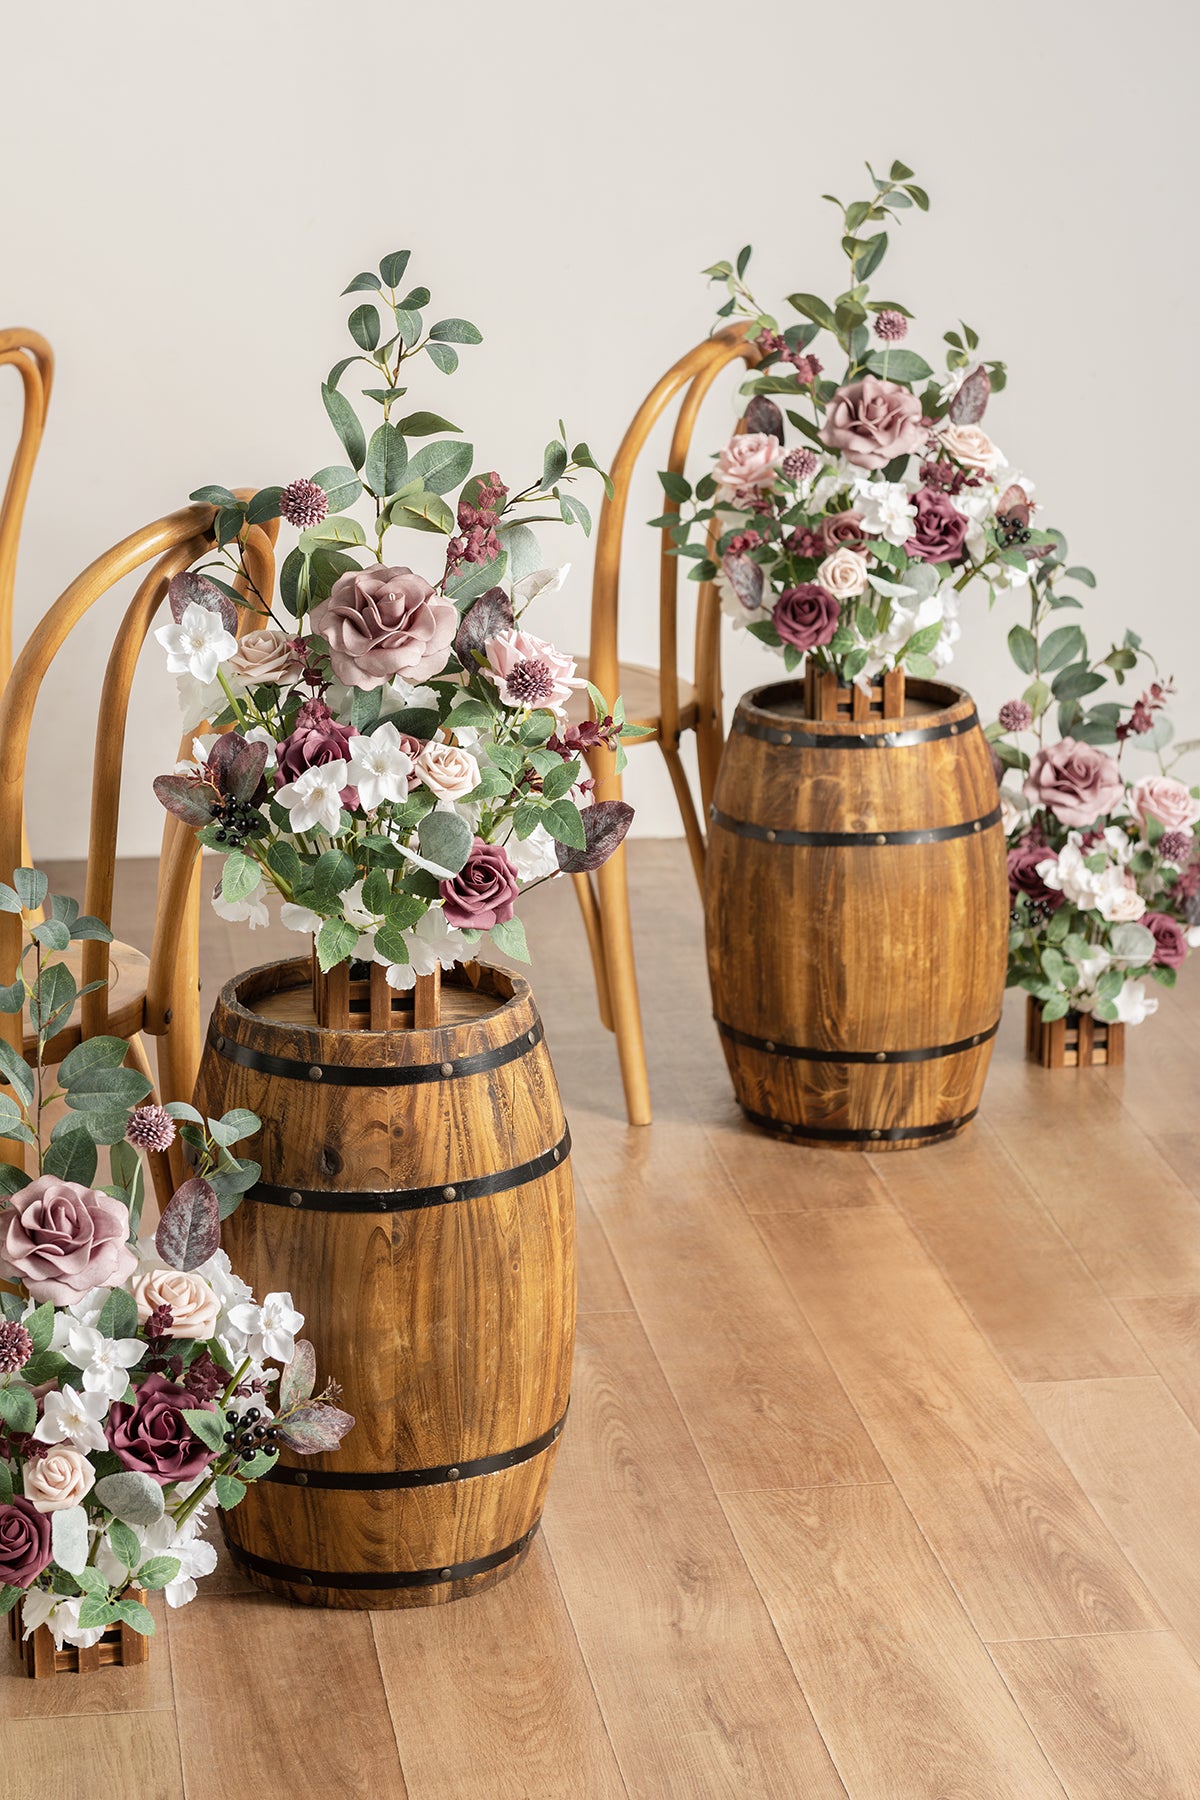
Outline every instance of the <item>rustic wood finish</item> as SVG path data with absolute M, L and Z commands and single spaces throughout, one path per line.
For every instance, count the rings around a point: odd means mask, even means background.
M 1026 1053 L 1031 1060 L 1048 1069 L 1112 1066 L 1123 1064 L 1125 1057 L 1125 1027 L 1122 1023 L 1099 1020 L 1090 1014 L 1071 1011 L 1061 1018 L 1047 1023 L 1042 1021 L 1040 1003 L 1031 996 L 1026 999 Z
M 302 959 L 259 968 L 227 985 L 216 1003 L 196 1099 L 209 1115 L 245 1105 L 265 1122 L 254 1146 L 263 1177 L 223 1229 L 232 1264 L 257 1292 L 290 1290 L 303 1313 L 321 1373 L 338 1378 L 357 1425 L 334 1457 L 281 1457 L 283 1478 L 260 1481 L 223 1524 L 252 1581 L 294 1599 L 329 1606 L 382 1608 L 436 1604 L 491 1586 L 518 1566 L 516 1550 L 494 1568 L 442 1579 L 439 1573 L 513 1549 L 537 1526 L 568 1402 L 575 1310 L 574 1210 L 566 1127 L 550 1060 L 527 982 L 476 964 L 444 978 L 442 1028 L 383 1032 L 322 1030 L 311 1012 L 310 962 Z M 386 1479 L 399 1471 L 432 1473 L 421 1486 L 323 1486 L 356 1475 Z M 541 1442 L 546 1446 L 494 1472 L 469 1476 L 466 1466 Z M 431 1586 L 388 1586 L 387 1576 L 430 1572 Z M 319 1572 L 359 1574 L 359 1585 L 321 1584 Z M 294 1571 L 288 1579 L 245 1560 L 245 1554 Z M 260 1055 L 284 1061 L 268 1069 L 246 1065 Z M 482 1178 L 495 1192 L 458 1191 Z M 544 1172 L 520 1176 L 536 1160 Z
M 1008 896 L 996 781 L 971 698 L 945 683 L 913 682 L 904 718 L 809 719 L 800 682 L 782 682 L 752 691 L 740 702 L 715 793 L 707 879 L 708 958 L 714 1009 L 739 1102 L 755 1122 L 800 1142 L 858 1150 L 910 1148 L 955 1134 L 977 1110 L 1004 994 Z
M 19 1604 L 8 1612 L 10 1636 L 17 1648 L 28 1677 L 41 1680 L 65 1673 L 90 1673 L 104 1667 L 117 1666 L 131 1667 L 146 1663 L 150 1655 L 150 1639 L 123 1622 L 104 1631 L 97 1643 L 86 1647 L 67 1645 L 57 1650 L 49 1626 L 42 1625 L 26 1637 L 22 1636 L 21 1609 Z M 127 1588 L 125 1597 L 145 1603 L 146 1595 L 139 1587 Z

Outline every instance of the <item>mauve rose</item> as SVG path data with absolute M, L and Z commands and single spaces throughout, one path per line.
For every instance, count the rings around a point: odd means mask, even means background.
M 896 384 L 868 375 L 861 382 L 838 389 L 830 402 L 819 438 L 829 448 L 841 451 L 854 466 L 870 470 L 881 468 L 895 457 L 922 448 L 928 435 L 928 427 L 922 419 L 921 399 Z
M 751 493 L 771 485 L 786 453 L 775 436 L 762 433 L 747 433 L 733 437 L 720 452 L 713 471 L 714 478 L 720 486 L 738 493 Z
M 137 1388 L 134 1403 L 117 1402 L 110 1407 L 105 1427 L 110 1447 L 127 1470 L 144 1473 L 161 1485 L 188 1480 L 206 1470 L 215 1454 L 192 1432 L 183 1415 L 185 1410 L 196 1406 L 194 1395 L 159 1374 L 150 1374 Z
M 1130 811 L 1143 828 L 1150 818 L 1162 824 L 1165 830 L 1190 830 L 1200 817 L 1200 802 L 1191 793 L 1185 783 L 1173 777 L 1159 775 L 1142 778 L 1133 785 L 1129 798 Z
M 820 526 L 819 534 L 825 550 L 831 552 L 842 547 L 857 551 L 862 549 L 866 541 L 861 515 L 856 511 L 850 510 L 825 516 Z
M 968 520 L 953 504 L 947 495 L 928 488 L 921 488 L 914 496 L 916 515 L 912 534 L 904 547 L 909 556 L 927 562 L 954 562 L 962 556 L 968 529 Z
M 1084 828 L 1114 809 L 1124 797 L 1124 787 L 1116 761 L 1093 746 L 1067 737 L 1052 747 L 1038 751 L 1033 758 L 1023 791 L 1032 805 L 1046 807 L 1068 828 Z
M 34 1301 L 67 1307 L 98 1286 L 118 1286 L 137 1268 L 137 1258 L 127 1245 L 130 1219 L 126 1205 L 90 1188 L 52 1175 L 42 1175 L 11 1197 L 6 1213 L 0 1214 L 0 1276 L 21 1281 Z
M 276 629 L 263 629 L 248 633 L 238 641 L 238 649 L 230 659 L 230 665 L 250 686 L 261 683 L 286 684 L 295 681 L 304 670 L 304 659 L 296 650 L 295 639 Z
M 456 875 L 440 882 L 445 922 L 454 928 L 487 930 L 510 919 L 513 915 L 518 889 L 517 875 L 512 863 L 502 846 L 489 844 L 476 837 L 465 865 Z
M 835 634 L 838 626 L 840 609 L 837 601 L 818 584 L 806 583 L 785 590 L 779 597 L 772 615 L 773 622 L 781 641 L 803 651 L 829 643 Z
M 1181 967 L 1188 955 L 1187 935 L 1183 927 L 1168 915 L 1158 912 L 1145 912 L 1139 922 L 1151 931 L 1155 939 L 1154 963 L 1173 969 Z
M 52 1560 L 51 1520 L 36 1509 L 29 1500 L 18 1496 L 8 1503 L 0 1505 L 0 1583 L 26 1589 Z
M 1038 872 L 1038 865 L 1054 858 L 1055 852 L 1045 845 L 1027 840 L 1007 851 L 1008 884 L 1011 895 L 1025 894 L 1031 899 L 1057 909 L 1065 898 L 1061 892 L 1048 888 L 1043 878 Z
M 338 578 L 328 598 L 310 613 L 312 629 L 329 644 L 331 665 L 335 678 L 346 685 L 368 690 L 380 687 L 396 676 L 417 684 L 443 671 L 460 621 L 455 605 L 439 596 L 426 580 L 406 567 L 384 567 L 348 572 Z
M 313 698 L 301 705 L 291 735 L 278 745 L 275 784 L 278 788 L 293 782 L 308 769 L 335 761 L 348 761 L 355 732 L 337 722 L 329 708 L 323 701 Z M 357 804 L 357 788 L 347 787 L 341 791 L 342 803 L 352 810 Z

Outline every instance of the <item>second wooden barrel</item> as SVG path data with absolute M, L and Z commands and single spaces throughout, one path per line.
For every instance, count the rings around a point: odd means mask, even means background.
M 381 1032 L 320 1030 L 311 1009 L 310 963 L 306 959 L 260 967 L 227 984 L 214 1009 L 195 1099 L 207 1116 L 247 1106 L 264 1121 L 251 1153 L 262 1163 L 261 1179 L 222 1230 L 232 1265 L 257 1294 L 290 1290 L 316 1351 L 319 1376 L 338 1379 L 356 1423 L 336 1454 L 304 1458 L 287 1453 L 222 1522 L 235 1561 L 254 1583 L 307 1604 L 374 1609 L 431 1604 L 456 1599 L 502 1579 L 517 1567 L 537 1527 L 568 1405 L 575 1318 L 575 1237 L 569 1137 L 541 1023 L 527 982 L 497 969 L 473 966 L 445 977 L 440 1028 Z
M 794 680 L 761 687 L 742 697 L 724 754 L 712 808 L 706 888 L 708 959 L 715 1017 L 739 1102 L 752 1121 L 777 1135 L 807 1144 L 857 1150 L 906 1149 L 953 1136 L 978 1109 L 1004 994 L 1009 904 L 998 786 L 971 697 L 947 683 L 912 681 L 902 719 L 811 720 L 805 715 L 803 683 Z

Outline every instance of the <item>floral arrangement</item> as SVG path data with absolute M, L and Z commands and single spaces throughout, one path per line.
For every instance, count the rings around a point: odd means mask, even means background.
M 623 764 L 624 712 L 589 688 L 593 716 L 567 722 L 567 705 L 584 683 L 572 658 L 529 630 L 523 615 L 534 598 L 558 590 L 568 570 L 544 568 L 532 525 L 551 518 L 590 530 L 590 512 L 569 486 L 584 469 L 600 472 L 584 442 L 569 449 L 564 432 L 547 447 L 540 476 L 514 492 L 495 471 L 471 473 L 475 453 L 451 422 L 431 410 L 397 413 L 410 367 L 420 355 L 450 375 L 462 346 L 481 342 L 477 328 L 459 317 L 423 325 L 428 289 L 401 290 L 410 254 L 402 250 L 350 283 L 346 293 L 367 294 L 348 319 L 354 352 L 337 364 L 322 387 L 324 404 L 348 462 L 241 500 L 224 487 L 202 487 L 191 498 L 216 505 L 217 557 L 175 577 L 168 594 L 173 622 L 156 632 L 179 683 L 187 728 L 207 719 L 226 735 L 196 739 L 194 761 L 155 781 L 160 801 L 226 857 L 213 903 L 224 917 L 266 923 L 268 892 L 280 897 L 283 924 L 315 935 L 321 969 L 352 959 L 380 961 L 396 989 L 475 954 L 483 939 L 520 961 L 529 955 L 515 906 L 522 891 L 561 872 L 594 869 L 616 850 L 633 812 L 622 802 L 594 802 L 584 755 L 604 746 Z M 255 586 L 245 547 L 250 529 L 278 517 L 297 529 L 300 538 L 281 565 L 277 609 Z M 395 527 L 445 539 L 436 580 L 385 559 L 385 543 Z M 359 364 L 371 371 L 365 394 L 383 414 L 369 435 L 339 384 Z M 239 636 L 245 608 L 262 623 Z M 360 502 L 371 513 L 367 527 L 350 512 Z
M 1200 786 L 1189 786 L 1172 771 L 1199 743 L 1175 744 L 1166 708 L 1175 686 L 1158 678 L 1129 706 L 1103 696 L 1109 679 L 1118 683 L 1148 655 L 1132 631 L 1102 659 L 1091 661 L 1083 629 L 1075 622 L 1046 630 L 1055 596 L 1032 585 L 1030 626 L 1013 625 L 1007 641 L 1019 669 L 1031 679 L 1021 698 L 1007 701 L 987 732 L 1002 780 L 1009 771 L 1024 777 L 1019 795 L 1002 787 L 1012 905 L 1008 981 L 1035 996 L 1047 1023 L 1071 1012 L 1090 1012 L 1105 1021 L 1139 1025 L 1159 1006 L 1153 986 L 1172 987 L 1190 951 L 1200 944 Z M 1123 767 L 1126 753 L 1139 750 L 1154 754 L 1158 771 L 1134 776 Z
M 931 676 L 952 660 L 962 594 L 974 584 L 990 593 L 1071 574 L 1056 555 L 1057 535 L 1034 526 L 1034 483 L 1009 463 L 981 425 L 990 395 L 1005 385 L 1004 363 L 977 360 L 978 334 L 968 326 L 945 332 L 947 374 L 939 379 L 930 363 L 905 344 L 912 314 L 898 301 L 870 298 L 869 281 L 889 248 L 885 224 L 906 208 L 928 209 L 928 197 L 903 162 L 894 162 L 886 180 L 870 173 L 874 193 L 839 208 L 849 272 L 846 289 L 830 302 L 808 292 L 791 294 L 787 302 L 802 318 L 784 328 L 760 307 L 744 282 L 752 248 L 704 272 L 728 290 L 717 317 L 749 319 L 760 359 L 741 392 L 751 396 L 743 425 L 695 488 L 678 472 L 660 475 L 670 509 L 653 523 L 672 534 L 673 552 L 692 561 L 691 579 L 716 582 L 725 611 L 795 668 L 810 657 L 821 670 L 865 686 L 882 672 L 902 667 L 916 676 Z M 839 380 L 823 373 L 831 352 L 845 361 Z M 789 448 L 780 404 L 791 398 L 786 417 L 798 436 Z
M 16 981 L 0 990 L 0 1010 L 19 1014 L 26 1005 L 38 1040 L 33 1066 L 0 1039 L 0 1136 L 32 1147 L 38 1173 L 0 1163 L 0 1613 L 22 1602 L 25 1633 L 48 1624 L 57 1645 L 92 1646 L 116 1622 L 150 1635 L 154 1617 L 130 1589 L 161 1590 L 172 1607 L 188 1602 L 216 1557 L 200 1533 L 213 1505 L 231 1509 L 274 1463 L 281 1445 L 304 1455 L 334 1449 L 355 1421 L 336 1406 L 336 1386 L 316 1395 L 313 1347 L 296 1337 L 304 1321 L 286 1292 L 254 1298 L 220 1248 L 220 1224 L 259 1174 L 258 1164 L 235 1156 L 232 1147 L 258 1128 L 259 1120 L 245 1109 L 207 1120 L 187 1104 L 146 1104 L 150 1083 L 125 1065 L 129 1044 L 108 1035 L 86 1039 L 65 1055 L 52 1080 L 45 1049 L 72 1010 L 79 990 L 66 964 L 47 958 L 78 938 L 112 938 L 106 927 L 66 896 L 47 896 L 46 876 L 25 867 L 0 888 L 0 910 L 46 913 L 31 929 Z M 189 1147 L 196 1172 L 176 1190 L 152 1238 L 138 1239 L 144 1187 L 142 1152 L 166 1152 L 178 1133 Z M 98 1146 L 107 1146 L 110 1182 L 97 1188 Z M 44 1115 L 53 1102 L 66 1108 L 47 1135 Z

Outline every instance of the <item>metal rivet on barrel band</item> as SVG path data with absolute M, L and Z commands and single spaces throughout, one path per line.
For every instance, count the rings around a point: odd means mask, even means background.
M 765 834 L 766 840 L 769 842 L 776 842 L 776 832 L 772 829 L 768 829 Z
M 872 1139 L 879 1139 L 882 1134 L 879 1128 L 871 1129 L 870 1135 Z
M 443 1198 L 447 1200 L 454 1200 L 456 1193 L 456 1189 L 451 1185 L 445 1185 L 442 1190 Z
M 452 1572 L 451 1568 L 447 1567 L 440 1570 L 440 1578 L 443 1582 L 452 1579 Z
M 790 732 L 780 733 L 779 742 L 783 745 L 790 745 L 792 741 L 792 735 Z
M 883 1051 L 875 1053 L 875 1060 L 878 1062 L 886 1062 L 887 1058 L 887 1053 Z
M 225 1041 L 224 1037 L 219 1035 L 216 1039 L 216 1047 L 218 1051 L 223 1051 L 225 1047 Z
M 306 1586 L 314 1586 L 314 1579 L 312 1575 L 308 1574 L 301 1575 L 301 1583 Z
M 389 1211 L 389 1203 L 386 1197 L 381 1195 L 377 1202 L 377 1210 L 382 1211 Z
M 881 833 L 876 835 L 875 839 L 876 845 L 886 845 L 887 841 L 887 837 L 886 834 Z
M 552 1153 L 554 1162 L 559 1163 L 561 1154 L 559 1149 L 555 1147 Z
M 302 1486 L 306 1486 L 308 1482 L 308 1475 L 303 1471 L 298 1471 L 294 1477 L 295 1485 Z
M 322 1080 L 324 1072 L 323 1068 L 319 1065 L 309 1065 L 308 1072 L 308 1079 L 312 1081 L 318 1081 Z
M 457 1467 L 452 1467 L 447 1470 L 447 1481 L 455 1481 L 459 1479 L 460 1472 Z
M 764 1045 L 764 1049 L 769 1053 L 774 1053 L 775 1049 L 775 1045 L 773 1041 L 767 1041 Z
M 449 1061 L 444 1061 L 440 1066 L 440 1073 L 444 1076 L 452 1076 L 454 1067 L 453 1062 Z
M 949 728 L 949 735 L 958 735 L 958 724 L 952 723 Z
M 297 1190 L 292 1190 L 288 1196 L 288 1203 L 293 1207 L 300 1207 L 303 1203 L 303 1196 L 301 1192 Z
M 531 1030 L 527 1035 L 527 1041 L 532 1045 L 536 1043 L 537 1039 L 537 1035 L 536 1030 Z
M 975 820 L 973 828 L 976 833 L 980 832 L 982 828 L 982 820 Z

